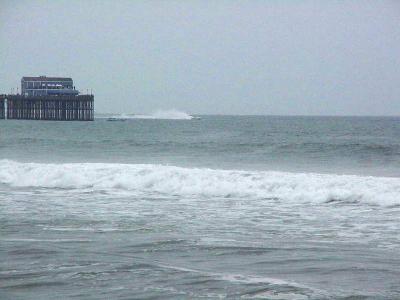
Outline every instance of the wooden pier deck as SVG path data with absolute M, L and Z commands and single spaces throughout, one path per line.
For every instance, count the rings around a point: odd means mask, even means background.
M 0 95 L 0 118 L 14 119 L 27 120 L 45 120 L 68 121 L 94 121 L 94 95 L 64 96 L 42 96 L 28 97 L 20 95 Z

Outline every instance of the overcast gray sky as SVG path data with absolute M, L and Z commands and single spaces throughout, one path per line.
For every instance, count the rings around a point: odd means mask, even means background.
M 77 88 L 84 91 L 89 87 L 94 90 L 96 112 L 148 113 L 161 109 L 175 109 L 201 114 L 357 115 L 400 115 L 400 1 L 221 1 L 28 1 L 0 0 L 0 93 L 10 93 L 10 88 L 19 86 L 21 77 L 40 75 L 72 77 Z

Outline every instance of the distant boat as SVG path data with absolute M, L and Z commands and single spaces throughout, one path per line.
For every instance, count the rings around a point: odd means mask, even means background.
M 108 120 L 106 121 L 125 121 L 127 120 L 123 118 L 119 118 L 111 117 L 106 119 Z

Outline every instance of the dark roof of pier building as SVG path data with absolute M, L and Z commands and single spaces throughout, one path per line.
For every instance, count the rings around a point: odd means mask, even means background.
M 25 81 L 72 81 L 72 78 L 58 77 L 49 77 L 45 76 L 31 77 L 25 77 L 25 76 L 20 80 Z

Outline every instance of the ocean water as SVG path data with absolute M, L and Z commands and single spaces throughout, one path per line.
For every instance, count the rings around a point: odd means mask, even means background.
M 0 299 L 280 299 L 400 299 L 400 118 L 223 116 L 203 116 L 199 119 L 190 119 L 185 114 L 159 115 L 136 117 L 123 116 L 125 121 L 108 121 L 106 116 L 98 116 L 94 122 L 65 122 L 0 120 Z

